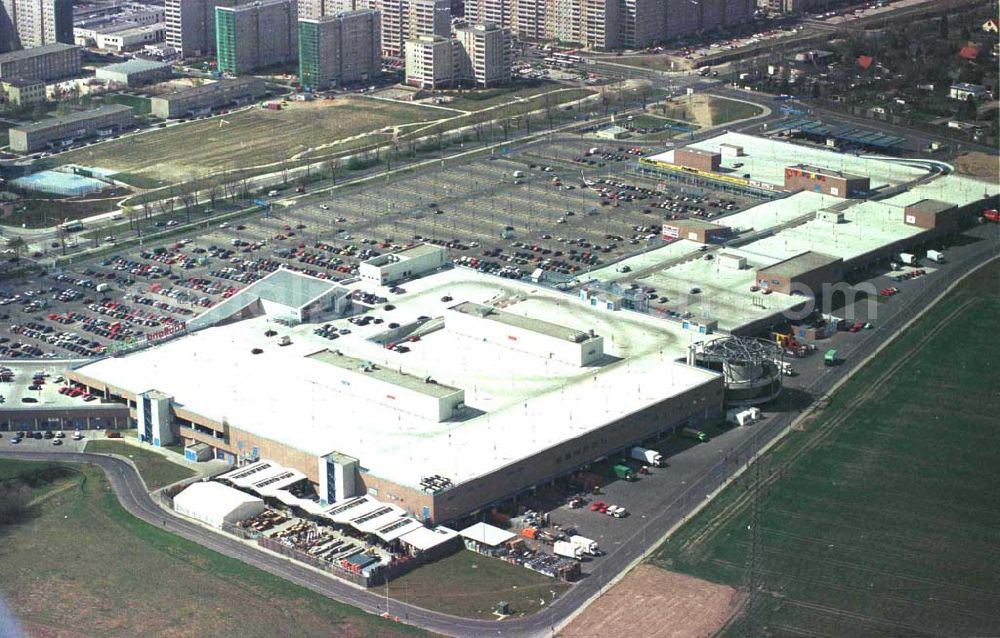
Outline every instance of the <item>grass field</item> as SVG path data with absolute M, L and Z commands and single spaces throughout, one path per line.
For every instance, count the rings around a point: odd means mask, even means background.
M 119 506 L 99 468 L 73 465 L 71 476 L 56 478 L 58 490 L 48 486 L 50 497 L 35 506 L 33 513 L 21 523 L 0 527 L 0 591 L 29 636 L 153 637 L 196 637 L 226 635 L 235 632 L 243 638 L 336 636 L 346 638 L 426 635 L 405 625 L 389 622 L 327 599 L 308 590 L 160 530 L 133 518 Z M 50 465 L 1 459 L 0 477 L 34 473 Z
M 24 208 L 18 208 L 8 217 L 4 218 L 4 223 L 13 226 L 24 224 L 29 228 L 48 227 L 67 219 L 76 219 L 115 210 L 122 197 L 103 198 L 79 201 L 63 199 L 21 199 L 18 205 Z
M 1000 635 L 1000 578 L 995 567 L 1000 561 L 1000 494 L 997 488 L 1000 394 L 996 389 L 1000 348 L 995 337 L 1000 306 L 1000 261 L 972 276 L 833 395 L 828 407 L 787 438 L 760 462 L 765 481 L 761 511 L 761 590 L 756 629 L 760 635 L 857 636 Z M 750 517 L 746 477 L 738 482 L 655 553 L 654 563 L 718 583 L 742 585 L 747 577 Z M 739 622 L 730 627 L 731 636 L 739 631 Z
M 458 616 L 477 618 L 495 618 L 491 612 L 499 601 L 509 602 L 512 615 L 526 615 L 534 612 L 568 589 L 569 585 L 527 569 L 463 549 L 456 554 L 421 567 L 390 583 L 390 597 L 430 609 Z
M 452 101 L 442 105 L 451 108 L 468 111 L 476 111 L 496 106 L 510 102 L 516 98 L 527 99 L 546 93 L 553 93 L 551 97 L 559 103 L 563 103 L 582 98 L 596 92 L 589 89 L 572 88 L 555 82 L 539 82 L 518 83 L 509 87 L 471 91 L 448 91 L 443 94 L 454 97 Z M 534 102 L 541 106 L 545 98 L 537 98 Z
M 132 460 L 150 490 L 155 490 L 159 488 L 190 477 L 195 474 L 192 470 L 165 459 L 162 455 L 121 441 L 105 440 L 93 440 L 87 442 L 85 452 L 110 453 L 125 456 Z
M 733 100 L 705 94 L 696 94 L 689 97 L 681 97 L 659 105 L 655 107 L 659 114 L 672 119 L 695 123 L 701 127 L 716 126 L 758 115 L 764 112 L 760 107 L 750 103 Z
M 57 164 L 74 163 L 116 170 L 149 178 L 176 182 L 204 176 L 216 172 L 279 162 L 316 147 L 378 131 L 386 126 L 448 117 L 448 111 L 362 98 L 339 98 L 334 101 L 318 101 L 293 105 L 281 112 L 255 108 L 214 118 L 173 126 L 136 136 L 127 137 L 58 155 L 53 160 Z M 361 144 L 379 141 L 377 136 L 357 138 Z

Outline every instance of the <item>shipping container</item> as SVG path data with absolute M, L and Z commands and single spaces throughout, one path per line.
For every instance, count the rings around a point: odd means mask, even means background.
M 618 464 L 612 467 L 612 472 L 615 477 L 628 481 L 632 481 L 636 478 L 635 474 L 627 465 Z

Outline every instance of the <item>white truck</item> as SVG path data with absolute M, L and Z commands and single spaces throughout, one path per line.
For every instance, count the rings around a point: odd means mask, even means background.
M 515 178 L 523 178 L 524 176 L 524 172 L 520 170 L 517 170 L 513 171 L 512 176 Z
M 664 460 L 661 454 L 654 450 L 641 447 L 633 447 L 630 451 L 630 458 L 641 461 L 650 465 L 658 467 L 662 466 Z
M 597 542 L 582 536 L 575 535 L 569 537 L 568 542 L 580 548 L 585 553 L 594 556 L 600 555 L 600 551 Z
M 926 255 L 928 259 L 934 262 L 940 264 L 945 262 L 944 254 L 942 252 L 935 250 L 927 250 Z
M 917 259 L 915 255 L 908 253 L 900 253 L 899 255 L 900 261 L 903 265 L 914 266 L 918 265 Z
M 557 541 L 554 543 L 553 550 L 555 555 L 571 558 L 578 560 L 582 560 L 584 552 L 582 548 L 568 541 Z
M 752 407 L 750 408 L 734 408 L 727 411 L 726 420 L 730 423 L 742 427 L 750 424 L 760 419 L 760 412 L 759 408 Z
M 588 150 L 587 154 L 588 156 L 592 156 L 599 153 L 600 151 L 599 147 L 593 147 Z

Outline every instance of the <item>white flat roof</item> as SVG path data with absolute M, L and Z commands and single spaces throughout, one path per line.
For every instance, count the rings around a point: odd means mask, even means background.
M 261 499 L 231 487 L 215 482 L 196 482 L 186 488 L 175 497 L 175 506 L 179 503 L 184 508 L 190 511 L 209 512 L 216 512 L 223 516 L 246 503 L 255 503 L 262 502 Z
M 750 291 L 750 287 L 755 284 L 755 268 L 771 265 L 780 259 L 764 255 L 749 253 L 739 248 L 726 248 L 723 253 L 747 258 L 747 267 L 739 270 L 723 267 L 717 253 L 713 260 L 693 259 L 663 270 L 654 272 L 636 281 L 657 288 L 657 294 L 667 296 L 670 301 L 666 305 L 672 310 L 692 312 L 694 320 L 717 320 L 720 329 L 731 330 L 760 319 L 788 309 L 802 302 L 802 298 L 775 292 L 768 295 Z M 691 294 L 690 288 L 701 288 L 701 293 Z
M 353 332 L 332 342 L 312 334 L 310 323 L 290 328 L 258 318 L 207 329 L 128 356 L 109 358 L 82 367 L 78 372 L 135 393 L 155 388 L 175 397 L 176 406 L 319 457 L 335 450 L 359 459 L 369 473 L 417 489 L 423 476 L 440 475 L 458 483 L 481 476 L 634 412 L 711 381 L 717 374 L 676 362 L 696 336 L 674 324 L 632 312 L 611 312 L 591 307 L 572 296 L 529 284 L 496 278 L 464 269 L 454 269 L 407 283 L 407 293 L 394 298 L 394 311 L 375 310 L 374 315 L 404 325 L 422 315 L 438 318 L 454 302 L 501 300 L 506 313 L 594 330 L 603 337 L 608 364 L 582 368 L 455 334 L 446 328 L 425 335 L 405 354 L 387 350 L 370 339 L 386 328 L 385 324 L 359 327 L 342 320 L 330 322 Z M 348 387 L 330 380 L 327 365 L 308 359 L 308 355 L 331 346 L 349 355 L 465 390 L 466 420 L 438 422 L 418 417 L 399 409 L 358 400 Z M 276 341 L 287 334 L 293 343 L 281 348 Z M 656 377 L 657 383 L 638 383 L 638 379 Z M 277 331 L 276 337 L 264 337 L 268 328 Z M 262 348 L 262 354 L 251 354 L 251 348 Z M 445 294 L 455 301 L 441 302 Z
M 844 201 L 842 198 L 807 191 L 803 191 L 780 199 L 772 200 L 762 203 L 740 212 L 716 219 L 718 223 L 730 226 L 737 233 L 748 231 L 764 231 L 793 221 Z
M 744 252 L 761 257 L 765 256 L 779 261 L 812 250 L 849 260 L 901 239 L 914 236 L 925 230 L 904 223 L 903 208 L 884 201 L 864 201 L 844 209 L 845 222 L 836 224 L 819 220 L 814 220 L 801 225 L 783 230 L 776 234 L 742 246 Z
M 422 526 L 409 532 L 400 537 L 401 542 L 408 544 L 418 550 L 425 551 L 441 544 L 457 536 L 458 532 L 446 527 L 441 526 L 437 527 L 432 530 Z
M 620 279 L 635 277 L 635 273 L 643 271 L 649 268 L 656 268 L 673 259 L 680 259 L 699 252 L 703 244 L 685 239 L 679 239 L 659 247 L 614 263 L 579 276 L 580 279 L 586 280 L 590 278 L 602 281 L 616 281 Z M 619 272 L 623 266 L 628 266 L 630 273 Z
M 458 532 L 463 537 L 488 546 L 496 546 L 515 538 L 515 534 L 483 522 L 479 522 Z
M 785 141 L 733 132 L 727 132 L 721 135 L 693 143 L 690 147 L 717 152 L 720 144 L 731 144 L 743 147 L 744 154 L 738 157 L 722 157 L 721 172 L 739 176 L 749 174 L 751 179 L 780 186 L 784 185 L 784 167 L 800 164 L 808 164 L 821 168 L 871 178 L 871 189 L 897 185 L 927 174 L 927 170 L 894 162 L 889 159 L 877 159 L 846 154 L 840 152 L 791 143 Z M 650 157 L 650 159 L 673 162 L 673 150 Z M 736 162 L 743 164 L 739 168 L 735 167 Z

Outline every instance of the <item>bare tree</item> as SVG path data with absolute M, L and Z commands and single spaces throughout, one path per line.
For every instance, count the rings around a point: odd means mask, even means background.
M 152 195 L 148 193 L 144 193 L 140 198 L 140 202 L 143 212 L 143 216 L 145 220 L 149 220 L 152 215 Z
M 162 198 L 157 201 L 156 204 L 162 216 L 168 216 L 172 214 L 176 206 L 176 202 L 174 194 L 174 189 L 172 186 L 168 191 L 168 197 Z
M 233 205 L 235 204 L 238 198 L 239 192 L 239 182 L 237 181 L 224 182 L 223 187 L 227 197 Z
M 500 121 L 500 125 L 502 129 L 503 133 L 503 137 L 504 141 L 508 141 L 509 137 L 510 130 L 514 124 L 511 118 L 505 118 Z
M 207 194 L 211 208 L 214 211 L 217 205 L 218 199 L 222 196 L 221 187 L 218 181 L 213 179 L 208 183 Z
M 326 161 L 326 170 L 330 180 L 335 185 L 338 177 L 342 170 L 342 162 L 339 156 Z

